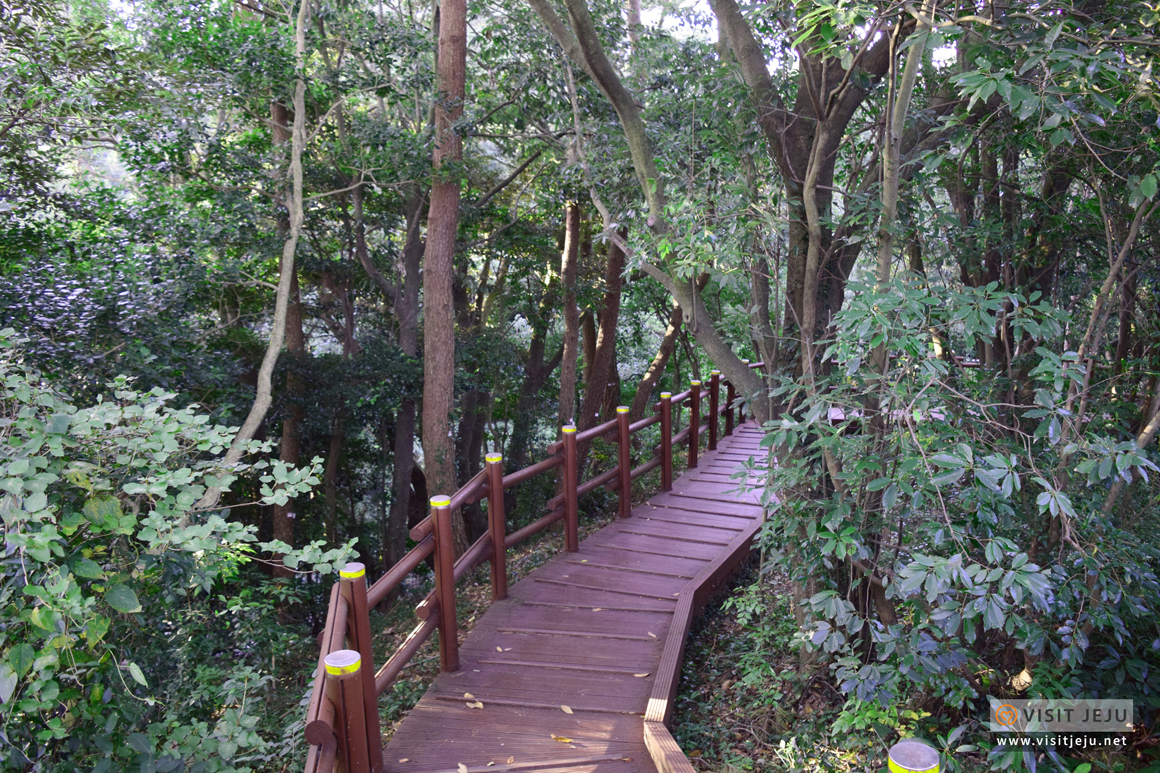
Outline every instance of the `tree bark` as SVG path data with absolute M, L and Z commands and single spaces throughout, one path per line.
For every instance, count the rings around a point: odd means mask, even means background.
M 679 331 L 683 321 L 683 313 L 678 303 L 674 300 L 666 329 L 657 352 L 637 387 L 630 409 L 630 422 L 638 421 L 643 417 L 652 401 L 651 398 L 656 386 L 659 381 L 676 346 Z
M 594 349 L 586 380 L 578 427 L 581 432 L 598 424 L 609 392 L 615 364 L 616 346 L 616 330 L 619 317 L 623 272 L 625 264 L 625 254 L 615 242 L 609 243 L 605 271 L 605 294 L 599 313 L 599 328 L 595 336 Z M 578 449 L 579 469 L 582 475 L 589 444 L 585 443 L 583 447 Z
M 575 422 L 575 392 L 579 337 L 579 314 L 576 297 L 581 211 L 578 202 L 567 202 L 565 212 L 565 235 L 561 266 L 563 293 L 564 344 L 561 366 L 558 422 L 561 426 Z
M 553 279 L 549 284 L 535 314 L 531 320 L 532 334 L 527 354 L 524 359 L 524 374 L 513 420 L 512 432 L 507 451 L 508 463 L 513 470 L 526 466 L 532 431 L 534 426 L 539 394 L 547 379 L 563 359 L 563 346 L 559 347 L 553 357 L 546 359 L 546 340 L 558 294 L 558 282 Z
M 424 322 L 424 377 L 422 431 L 425 474 L 429 491 L 437 495 L 451 495 L 456 491 L 455 456 L 451 433 L 451 416 L 454 406 L 455 343 L 452 285 L 461 186 L 457 166 L 462 157 L 462 142 L 453 125 L 462 117 L 465 94 L 466 31 L 466 0 L 441 0 L 437 54 L 437 89 L 439 96 L 435 104 L 435 147 L 433 157 L 434 181 L 431 188 L 423 276 Z M 454 518 L 453 535 L 457 556 L 467 549 L 466 536 L 461 518 Z
M 290 182 L 285 193 L 286 206 L 289 213 L 289 230 L 283 245 L 279 280 L 269 342 L 258 373 L 254 402 L 242 426 L 234 437 L 223 459 L 224 466 L 236 464 L 243 456 L 250 440 L 254 438 L 266 415 L 272 402 L 272 375 L 283 345 L 297 245 L 304 219 L 303 194 L 304 187 L 302 158 L 306 143 L 305 120 L 306 109 L 305 102 L 306 29 L 309 19 L 310 2 L 302 2 L 299 7 L 295 30 L 295 64 L 296 70 L 290 167 Z M 220 487 L 210 487 L 191 511 L 212 509 L 222 496 Z M 184 526 L 189 522 L 186 515 L 179 525 Z
M 412 480 L 415 463 L 414 453 L 416 402 L 408 395 L 401 400 L 396 416 L 393 447 L 392 502 L 386 537 L 386 557 L 388 566 L 392 566 L 406 554 L 409 516 L 412 508 Z M 403 276 L 394 303 L 398 326 L 398 340 L 400 348 L 405 355 L 412 358 L 418 356 L 418 317 L 421 280 L 420 272 L 425 245 L 420 234 L 420 222 L 424 201 L 422 193 L 417 189 L 412 189 L 408 196 L 406 208 L 407 235 L 403 250 Z
M 287 411 L 283 422 L 280 446 L 280 461 L 292 466 L 297 466 L 300 460 L 301 442 L 301 429 L 305 419 L 304 396 L 304 385 L 300 376 L 296 371 L 302 367 L 306 352 L 301 299 L 297 277 L 295 271 L 291 278 L 291 295 L 286 317 L 286 346 L 291 358 L 286 378 Z M 295 499 L 289 499 L 285 504 L 273 506 L 273 539 L 282 541 L 289 545 L 294 546 L 295 518 Z M 273 574 L 275 578 L 290 578 L 294 572 L 280 563 L 275 564 Z

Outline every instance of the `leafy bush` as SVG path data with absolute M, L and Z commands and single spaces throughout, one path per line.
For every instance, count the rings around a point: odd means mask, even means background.
M 285 553 L 287 565 L 310 564 L 316 572 L 329 572 L 349 554 L 349 547 L 324 552 L 318 542 L 296 552 L 280 543 L 257 544 L 253 528 L 226 519 L 226 510 L 197 510 L 196 503 L 211 485 L 226 489 L 242 475 L 259 475 L 263 503 L 282 501 L 317 484 L 318 460 L 301 470 L 260 460 L 227 468 L 220 460 L 235 430 L 214 425 L 190 408 L 177 409 L 166 404 L 173 396 L 158 389 L 141 394 L 123 377 L 111 385 L 111 397 L 81 408 L 21 363 L 11 329 L 0 332 L 0 514 L 3 518 L 4 553 L 0 565 L 0 769 L 92 768 L 101 772 L 132 763 L 144 770 L 228 770 L 245 762 L 238 750 L 260 756 L 270 742 L 254 731 L 259 718 L 249 710 L 254 694 L 270 679 L 252 655 L 254 637 L 244 623 L 263 599 L 232 590 L 227 584 L 258 549 Z M 206 596 L 214 590 L 231 592 L 222 614 L 206 616 Z M 224 653 L 198 649 L 210 644 L 235 648 Z M 250 443 L 250 456 L 269 450 L 263 443 Z
M 1067 317 L 1037 299 L 988 287 L 931 291 L 919 277 L 905 277 L 883 289 L 854 285 L 852 298 L 836 319 L 836 335 L 824 359 L 837 365 L 812 395 L 794 382 L 777 391 L 793 408 L 771 427 L 765 442 L 778 449 L 779 463 L 772 475 L 779 499 L 762 535 L 801 587 L 801 644 L 824 657 L 838 682 L 865 715 L 870 700 L 885 705 L 917 695 L 933 696 L 960 709 L 987 692 L 1009 695 L 1039 681 L 1050 680 L 1058 696 L 1130 697 L 1152 710 L 1160 705 L 1154 610 L 1160 607 L 1160 585 L 1153 571 L 1160 549 L 1148 520 L 1122 521 L 1103 507 L 1112 481 L 1145 478 L 1158 467 L 1119 424 L 1099 418 L 1116 396 L 1092 392 L 1089 422 L 1076 421 L 1068 399 L 1084 381 L 1084 370 L 1061 340 Z M 1018 343 L 1012 373 L 966 369 L 940 355 L 941 343 L 954 339 L 959 352 L 1000 338 Z M 872 365 L 876 346 L 892 354 L 883 372 Z M 1012 686 L 1004 675 L 1026 671 Z

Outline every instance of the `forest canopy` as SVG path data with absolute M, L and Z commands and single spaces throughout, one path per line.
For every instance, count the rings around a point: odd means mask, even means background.
M 795 706 L 819 706 L 836 746 L 919 733 L 967 768 L 1077 770 L 1081 760 L 991 746 L 981 729 L 989 696 L 1130 698 L 1147 718 L 1160 709 L 1160 514 L 1156 481 L 1160 419 L 1160 97 L 1156 82 L 1160 9 L 1146 2 L 903 2 L 860 0 L 677 3 L 258 0 L 17 0 L 0 5 L 0 511 L 0 770 L 280 770 L 302 764 L 301 709 L 334 569 L 353 558 L 378 577 L 402 558 L 430 496 L 455 492 L 497 451 L 511 470 L 538 460 L 566 423 L 588 430 L 629 406 L 632 422 L 648 415 L 661 390 L 679 392 L 717 369 L 734 384 L 772 454 L 756 584 L 732 602 L 746 653 L 734 671 L 757 713 L 790 686 Z M 513 495 L 507 518 L 522 527 L 556 494 L 550 484 Z M 454 524 L 459 551 L 488 529 L 484 510 L 467 506 Z M 1123 762 L 1158 766 L 1150 726 Z M 616 454 L 598 442 L 580 454 L 590 471 L 612 469 Z M 783 720 L 763 726 L 760 749 L 795 733 Z M 704 770 L 737 762 L 705 755 Z

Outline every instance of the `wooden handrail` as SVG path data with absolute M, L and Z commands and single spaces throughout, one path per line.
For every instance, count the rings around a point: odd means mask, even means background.
M 723 437 L 733 433 L 736 390 L 714 370 L 707 389 L 695 382 L 690 389 L 673 396 L 664 393 L 653 415 L 629 424 L 627 408 L 618 408 L 617 417 L 582 432 L 568 427 L 563 439 L 548 445 L 546 459 L 504 475 L 501 456 L 489 453 L 486 466 L 449 497 L 433 497 L 431 514 L 409 531 L 418 544 L 367 589 L 360 564 L 348 564 L 342 583 L 334 586 L 320 643 L 320 657 L 307 714 L 305 734 L 309 744 L 307 773 L 331 773 L 340 759 L 350 773 L 371 773 L 371 767 L 381 767 L 382 751 L 374 700 L 386 691 L 436 629 L 440 630 L 440 658 L 443 671 L 458 668 L 458 632 L 455 617 L 455 582 L 486 561 L 491 563 L 493 601 L 507 596 L 506 550 L 562 519 L 565 523 L 565 550 L 578 549 L 577 498 L 602 486 L 619 492 L 620 516 L 629 516 L 631 481 L 660 467 L 662 491 L 672 488 L 672 451 L 687 441 L 690 466 L 695 468 L 700 434 L 707 431 L 709 447 L 717 445 L 719 415 L 726 415 Z M 416 608 L 419 623 L 376 673 L 371 662 L 369 612 L 391 594 L 411 572 L 433 555 L 436 563 L 436 586 Z M 564 467 L 564 492 L 548 501 L 546 515 L 507 535 L 503 506 L 503 490 L 560 467 Z M 450 518 L 460 507 L 487 498 L 489 529 L 455 561 L 452 556 Z M 616 467 L 581 483 L 577 478 L 577 445 L 615 433 L 619 449 Z M 652 457 L 635 468 L 631 466 L 631 435 L 660 423 L 662 441 Z M 671 409 L 687 402 L 691 409 L 689 425 L 674 435 Z M 728 397 L 721 401 L 720 384 L 725 383 Z M 342 668 L 348 660 L 360 665 Z M 349 686 L 339 691 L 336 680 Z M 357 705 L 351 702 L 349 695 L 357 696 Z M 707 399 L 707 413 L 700 406 Z
M 486 467 L 475 475 L 450 497 L 450 509 L 454 511 L 463 506 L 478 501 L 483 498 L 482 494 L 486 489 Z M 414 541 L 419 541 L 432 533 L 431 517 L 428 515 L 414 527 L 410 530 L 409 535 Z

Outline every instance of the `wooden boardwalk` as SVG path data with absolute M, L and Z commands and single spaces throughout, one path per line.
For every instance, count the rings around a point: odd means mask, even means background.
M 440 674 L 420 702 L 398 726 L 384 752 L 385 770 L 401 773 L 486 773 L 490 771 L 598 771 L 602 773 L 653 773 L 688 769 L 688 764 L 663 726 L 669 719 L 686 638 L 693 616 L 746 555 L 762 517 L 758 492 L 738 493 L 739 480 L 730 478 L 748 458 L 766 459 L 759 430 L 745 423 L 700 458 L 699 466 L 675 479 L 672 492 L 658 494 L 582 542 L 578 553 L 561 553 L 509 589 L 509 598 L 492 604 L 461 645 L 459 671 Z

